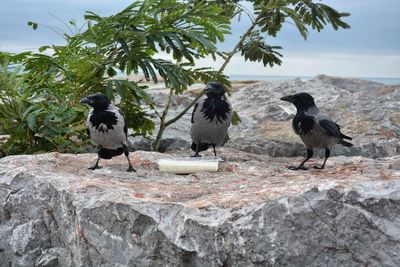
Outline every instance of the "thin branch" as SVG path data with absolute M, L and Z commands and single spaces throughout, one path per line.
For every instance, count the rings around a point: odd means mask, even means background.
M 168 100 L 166 106 L 164 110 L 161 118 L 159 131 L 156 138 L 155 142 L 153 146 L 153 150 L 157 151 L 159 148 L 161 141 L 161 139 L 165 130 L 165 129 L 168 125 L 165 122 L 167 116 L 172 102 L 173 94 L 173 89 L 170 89 L 170 94 L 169 92 Z
M 65 27 L 66 25 L 66 27 L 70 32 L 73 36 L 74 34 L 74 33 L 67 23 L 65 22 L 64 21 L 53 14 L 51 13 L 48 14 L 50 15 L 54 18 L 61 22 Z
M 154 105 L 152 108 L 156 115 L 161 119 L 162 117 Z
M 38 25 L 42 25 L 41 26 L 46 28 L 54 32 L 60 36 L 61 38 L 65 40 L 66 39 L 64 34 L 63 33 L 62 34 L 63 30 L 57 27 L 41 24 L 38 24 Z
M 239 41 L 233 49 L 228 55 L 225 61 L 216 73 L 215 75 L 216 75 L 223 72 L 225 68 L 230 61 L 233 56 L 233 55 L 237 53 L 240 47 L 246 38 L 254 29 L 261 17 L 261 13 L 260 13 L 245 33 L 244 33 Z M 202 90 L 196 97 L 185 109 L 172 119 L 171 119 L 165 123 L 165 127 L 167 127 L 172 124 L 174 123 L 187 113 L 188 110 L 197 103 L 197 102 L 204 94 L 204 90 Z
M 237 3 L 236 6 L 246 14 L 251 21 L 252 23 L 253 24 L 256 19 L 253 15 L 253 13 L 248 9 L 244 6 L 240 4 Z M 238 14 L 240 13 L 239 11 Z

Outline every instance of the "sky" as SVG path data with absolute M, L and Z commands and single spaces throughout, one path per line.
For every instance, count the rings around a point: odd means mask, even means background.
M 314 76 L 320 74 L 348 77 L 393 78 L 400 78 L 400 21 L 397 16 L 400 12 L 400 0 L 324 0 L 320 2 L 330 5 L 341 12 L 347 12 L 352 14 L 344 20 L 351 25 L 351 29 L 334 31 L 330 26 L 321 32 L 310 31 L 310 35 L 306 42 L 301 36 L 293 25 L 287 23 L 276 38 L 267 37 L 267 43 L 277 45 L 284 47 L 281 52 L 284 56 L 282 66 L 265 67 L 260 63 L 247 62 L 239 55 L 235 55 L 224 72 L 229 75 L 260 75 L 283 76 Z M 0 50 L 18 53 L 29 50 L 34 50 L 43 45 L 56 44 L 64 44 L 63 38 L 48 27 L 59 28 L 63 32 L 68 31 L 62 23 L 74 19 L 82 26 L 84 12 L 89 10 L 104 16 L 118 12 L 132 2 L 132 0 L 1 0 L 0 17 Z M 226 51 L 231 50 L 239 38 L 246 30 L 250 21 L 244 17 L 241 21 L 233 24 L 232 35 L 227 37 L 225 42 L 217 46 Z M 210 66 L 218 69 L 222 63 L 221 59 L 215 62 L 208 58 L 199 62 L 199 66 Z M 26 24 L 29 20 L 40 24 L 39 29 L 35 31 Z

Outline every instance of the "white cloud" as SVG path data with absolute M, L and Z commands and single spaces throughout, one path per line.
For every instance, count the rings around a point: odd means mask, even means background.
M 235 55 L 227 66 L 224 72 L 228 75 L 256 75 L 279 76 L 314 76 L 320 74 L 348 77 L 392 78 L 400 78 L 400 54 L 389 55 L 347 54 L 342 53 L 332 54 L 307 54 L 285 53 L 281 67 L 277 65 L 272 68 L 268 67 L 264 67 L 262 63 L 245 61 L 240 55 Z M 38 46 L 32 45 L 11 44 L 9 45 L 0 45 L 0 51 L 8 51 L 17 53 L 29 50 L 37 51 Z M 214 62 L 211 57 L 207 57 L 198 61 L 196 67 L 211 67 L 217 70 L 223 64 L 223 60 L 219 58 Z M 171 61 L 171 56 L 161 52 L 157 57 Z
M 320 33 L 313 33 L 307 42 L 303 41 L 295 30 L 288 26 L 288 30 L 283 30 L 273 42 L 284 47 L 283 52 L 284 56 L 282 66 L 265 67 L 260 63 L 245 62 L 243 58 L 239 55 L 234 56 L 224 72 L 229 75 L 267 75 L 298 76 L 314 76 L 321 73 L 331 75 L 353 77 L 400 77 L 400 51 L 398 46 L 400 35 L 394 34 L 399 27 L 397 16 L 400 6 L 395 4 L 400 0 L 386 0 L 382 1 L 368 0 L 355 0 L 351 1 L 333 0 L 326 0 L 327 4 L 331 5 L 341 11 L 351 12 L 352 16 L 346 19 L 352 26 L 351 30 L 339 31 L 326 30 Z M 74 18 L 81 22 L 85 10 L 92 10 L 103 15 L 115 13 L 130 4 L 130 0 L 89 0 L 85 1 L 77 0 L 39 0 L 35 1 L 22 0 L 5 1 L 0 10 L 0 24 L 4 26 L 0 28 L 0 51 L 20 52 L 36 49 L 42 45 L 63 43 L 62 37 L 42 26 L 36 31 L 27 26 L 27 21 L 32 20 L 41 24 L 55 26 L 63 28 L 62 23 L 49 14 L 52 14 L 64 21 Z M 245 16 L 240 22 L 233 25 L 232 35 L 227 37 L 227 41 L 218 47 L 229 51 L 237 41 L 237 39 L 247 28 Z M 212 61 L 210 57 L 199 61 L 199 67 L 213 66 L 217 70 L 222 64 L 222 60 Z
M 348 54 L 284 54 L 283 62 L 281 66 L 265 67 L 261 63 L 251 62 L 247 62 L 239 55 L 234 56 L 224 72 L 229 75 L 261 75 L 284 76 L 314 76 L 320 74 L 324 74 L 348 77 L 380 77 L 395 78 L 400 77 L 400 55 L 364 55 L 360 54 L 356 55 Z M 222 64 L 222 59 L 215 62 L 210 58 L 200 60 L 199 67 L 213 66 L 217 70 Z

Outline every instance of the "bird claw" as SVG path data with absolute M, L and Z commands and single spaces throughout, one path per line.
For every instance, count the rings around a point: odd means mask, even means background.
M 129 166 L 127 170 L 127 172 L 136 172 L 136 170 L 131 166 Z
M 314 169 L 320 169 L 320 170 L 325 168 L 325 166 L 313 166 Z
M 104 166 L 95 165 L 95 166 L 90 167 L 87 169 L 91 170 L 100 169 Z
M 294 171 L 301 170 L 308 170 L 308 168 L 304 166 L 296 166 L 298 167 L 294 166 L 290 166 L 287 168 Z
M 197 153 L 198 154 L 195 154 L 189 157 L 198 158 L 202 157 L 202 155 L 201 155 Z
M 213 160 L 216 160 L 220 162 L 226 162 L 224 161 L 226 160 L 221 158 L 217 156 L 213 158 L 215 159 Z

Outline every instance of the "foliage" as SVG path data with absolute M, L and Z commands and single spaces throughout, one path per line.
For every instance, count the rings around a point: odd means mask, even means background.
M 292 21 L 296 26 L 302 36 L 306 39 L 309 33 L 307 27 L 309 26 L 314 30 L 321 31 L 325 26 L 329 24 L 336 30 L 342 28 L 346 29 L 351 27 L 341 19 L 350 15 L 349 13 L 340 13 L 331 7 L 321 3 L 315 3 L 311 0 L 272 0 L 268 1 L 254 0 L 254 7 L 255 13 L 259 18 L 255 21 L 260 28 L 261 32 L 265 32 L 269 35 L 275 37 L 282 27 L 285 22 Z
M 1 155 L 42 152 L 56 150 L 62 152 L 82 152 L 89 147 L 85 129 L 85 120 L 88 109 L 78 103 L 84 95 L 99 91 L 104 92 L 117 91 L 121 96 L 128 91 L 133 91 L 132 98 L 126 98 L 134 102 L 124 110 L 128 118 L 134 118 L 127 123 L 135 130 L 135 134 L 146 135 L 154 129 L 154 124 L 147 114 L 141 109 L 139 100 L 145 99 L 144 88 L 128 81 L 117 81 L 109 80 L 102 65 L 103 57 L 97 53 L 94 48 L 83 47 L 77 40 L 72 40 L 65 46 L 44 47 L 40 50 L 51 49 L 52 55 L 29 53 L 14 55 L 2 53 L 2 62 L 0 82 L 0 110 L 1 132 L 10 136 L 5 143 L 1 144 Z
M 236 125 L 235 126 L 241 123 L 242 122 L 237 112 L 238 111 L 233 111 L 232 116 L 232 120 L 231 118 L 232 122 L 232 125 Z
M 272 46 L 265 44 L 264 39 L 261 35 L 259 31 L 255 31 L 248 35 L 248 36 L 240 46 L 241 55 L 244 56 L 245 60 L 262 62 L 264 66 L 268 66 L 273 67 L 274 64 L 281 65 L 282 62 L 280 58 L 283 55 L 276 51 L 278 49 L 283 49 L 279 46 Z
M 327 25 L 331 25 L 335 30 L 350 27 L 342 19 L 350 14 L 341 13 L 326 5 L 310 0 L 247 0 L 254 6 L 252 11 L 245 8 L 242 1 L 232 0 L 207 1 L 203 0 L 180 1 L 176 0 L 145 0 L 134 2 L 123 10 L 111 16 L 103 17 L 88 11 L 85 16 L 87 24 L 87 30 L 61 34 L 66 39 L 66 45 L 60 46 L 53 45 L 41 47 L 39 53 L 27 52 L 19 54 L 0 53 L 0 133 L 10 135 L 9 139 L 0 145 L 0 156 L 23 153 L 31 153 L 56 150 L 63 152 L 82 152 L 88 145 L 84 126 L 87 109 L 79 104 L 79 100 L 85 95 L 95 92 L 102 92 L 118 102 L 127 118 L 128 127 L 132 129 L 135 135 L 147 135 L 154 130 L 153 118 L 144 110 L 152 110 L 160 118 L 160 127 L 154 147 L 157 149 L 165 129 L 185 114 L 201 96 L 203 91 L 176 117 L 167 119 L 168 112 L 172 97 L 185 91 L 193 83 L 217 80 L 229 87 L 229 82 L 223 72 L 233 55 L 239 52 L 246 60 L 262 62 L 264 66 L 280 65 L 282 54 L 276 51 L 281 47 L 268 45 L 266 37 L 276 37 L 286 22 L 296 26 L 302 36 L 307 38 L 309 29 L 320 31 Z M 142 81 L 137 82 L 119 79 L 117 73 L 132 74 L 143 74 L 146 81 L 160 82 L 160 76 L 170 90 L 168 102 L 160 113 Z M 218 51 L 216 44 L 224 41 L 224 35 L 229 34 L 231 20 L 244 14 L 251 18 L 252 23 L 230 53 Z M 195 61 L 207 56 L 215 57 L 222 56 L 226 62 L 217 70 L 210 68 L 196 68 Z M 27 24 L 35 30 L 41 25 L 31 21 Z M 160 54 L 168 54 L 171 60 L 161 59 Z M 235 112 L 235 123 L 241 120 Z M 69 24 L 76 27 L 75 21 L 71 20 Z
M 61 152 L 68 151 L 82 151 L 83 142 L 79 142 L 82 138 L 84 127 L 81 120 L 84 115 L 85 111 L 82 106 L 69 106 L 59 101 L 61 100 L 47 94 L 34 91 L 35 88 L 30 87 L 25 74 L 21 73 L 21 67 L 17 67 L 10 71 L 10 62 L 16 63 L 23 58 L 20 54 L 16 56 L 1 54 L 3 60 L 0 69 L 0 109 L 1 133 L 10 135 L 6 142 L 0 144 L 0 157 L 11 154 L 30 153 L 49 151 L 56 149 Z
M 231 52 L 221 52 L 217 54 L 224 56 L 224 62 L 216 74 L 222 73 L 234 55 L 240 51 L 245 60 L 262 62 L 264 67 L 268 66 L 272 67 L 276 64 L 280 65 L 282 54 L 276 51 L 282 48 L 279 46 L 271 46 L 266 43 L 266 37 L 276 37 L 278 32 L 282 29 L 284 23 L 289 23 L 295 25 L 305 40 L 308 35 L 308 26 L 320 32 L 326 25 L 330 25 L 336 30 L 340 28 L 346 29 L 351 27 L 341 19 L 350 15 L 347 13 L 340 13 L 331 7 L 321 3 L 315 3 L 311 0 L 249 0 L 245 1 L 231 0 L 217 0 L 215 3 L 225 8 L 224 14 L 231 17 L 231 19 L 240 18 L 244 14 L 250 17 L 252 23 L 233 48 Z M 156 139 L 160 139 L 166 127 L 174 123 L 187 113 L 187 112 L 199 99 L 205 93 L 201 91 L 195 99 L 176 116 L 162 123 Z M 245 2 L 251 3 L 253 7 L 252 11 L 244 7 Z M 239 121 L 239 117 L 235 115 L 235 121 Z M 262 33 L 266 35 L 265 39 L 261 35 Z
M 0 131 L 11 136 L 6 143 L 1 144 L 1 155 L 57 150 L 63 152 L 80 152 L 86 145 L 84 130 L 86 108 L 80 105 L 79 101 L 83 96 L 95 92 L 102 92 L 111 98 L 116 100 L 127 117 L 128 127 L 133 129 L 135 135 L 148 135 L 154 128 L 154 123 L 143 107 L 155 109 L 155 104 L 142 83 L 117 79 L 118 72 L 129 74 L 142 72 L 146 80 L 158 82 L 160 76 L 173 93 L 180 94 L 190 85 L 198 81 L 207 82 L 214 78 L 228 85 L 228 81 L 224 75 L 216 75 L 216 72 L 208 68 L 195 68 L 194 60 L 209 55 L 216 57 L 217 50 L 214 43 L 223 40 L 223 35 L 229 32 L 229 18 L 221 15 L 224 10 L 218 6 L 208 1 L 189 1 L 168 0 L 162 1 L 149 0 L 135 2 L 117 14 L 107 17 L 102 17 L 92 12 L 86 13 L 87 30 L 70 35 L 62 34 L 68 44 L 61 46 L 44 46 L 39 49 L 39 53 L 28 52 L 16 55 L 1 53 L 3 63 L 1 81 L 8 86 L 1 86 L 0 121 L 4 121 Z M 171 54 L 173 61 L 156 58 L 159 52 Z M 28 25 L 35 30 L 41 25 L 30 21 Z M 70 25 L 75 26 L 75 21 L 69 21 Z M 14 65 L 18 65 L 17 69 L 12 70 Z
M 237 51 L 234 52 L 240 51 L 246 60 L 262 62 L 264 66 L 268 65 L 271 67 L 276 64 L 280 65 L 282 54 L 275 51 L 278 49 L 283 49 L 279 46 L 271 46 L 266 43 L 266 38 L 260 35 L 263 33 L 270 37 L 277 37 L 277 35 L 285 23 L 289 23 L 295 25 L 302 37 L 306 40 L 309 33 L 309 28 L 314 30 L 321 31 L 325 26 L 329 24 L 336 30 L 340 28 L 347 29 L 351 27 L 341 19 L 350 15 L 347 13 L 340 13 L 331 7 L 321 3 L 315 3 L 311 0 L 271 0 L 267 1 L 257 0 L 249 0 L 253 5 L 255 15 L 249 14 L 252 20 L 251 30 L 247 31 L 239 44 Z M 238 4 L 234 0 L 230 4 Z M 240 8 L 237 12 L 243 12 Z
M 228 16 L 224 15 L 225 10 L 212 1 L 188 1 L 166 0 L 162 1 L 148 0 L 134 3 L 115 15 L 107 17 L 102 17 L 92 12 L 87 12 L 85 17 L 88 21 L 88 30 L 81 34 L 73 37 L 97 48 L 100 54 L 104 55 L 108 73 L 114 73 L 118 70 L 127 74 L 142 72 L 146 81 L 158 82 L 160 76 L 171 94 L 180 94 L 196 81 L 206 83 L 212 80 L 218 81 L 230 87 L 229 81 L 223 73 L 207 68 L 195 68 L 195 60 L 208 56 L 216 58 L 219 54 L 215 45 L 218 41 L 224 41 L 224 35 L 229 33 L 229 28 L 230 21 Z M 160 120 L 160 127 L 154 147 L 157 151 L 159 145 L 171 101 L 169 101 L 160 113 L 153 104 L 149 104 Z M 173 61 L 157 58 L 161 52 L 170 55 Z
M 224 34 L 229 33 L 229 18 L 222 16 L 223 9 L 215 4 L 207 1 L 147 0 L 135 2 L 117 14 L 106 17 L 102 17 L 92 12 L 87 12 L 85 17 L 88 21 L 88 30 L 72 38 L 88 43 L 86 44 L 96 46 L 98 53 L 105 56 L 105 63 L 110 72 L 114 74 L 118 70 L 127 74 L 142 72 L 147 81 L 159 82 L 159 75 L 165 83 L 167 88 L 172 88 L 176 94 L 181 93 L 198 79 L 207 78 L 207 73 L 213 72 L 209 68 L 197 69 L 193 68 L 195 60 L 210 55 L 215 58 L 217 53 L 216 42 L 224 40 Z M 158 58 L 158 53 L 165 53 L 170 54 L 175 62 Z M 219 79 L 228 84 L 226 77 L 219 75 Z M 216 76 L 215 71 L 211 75 Z

